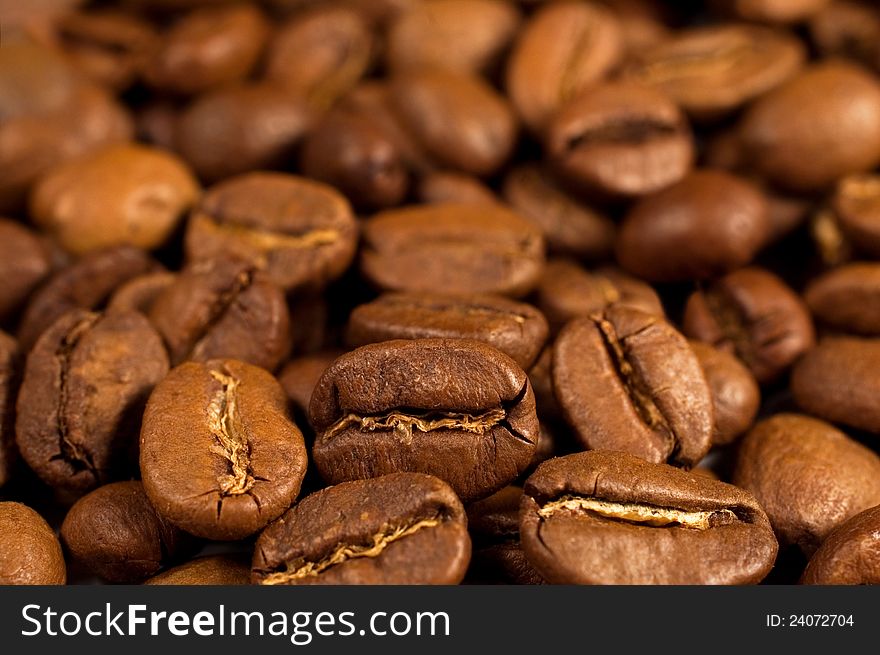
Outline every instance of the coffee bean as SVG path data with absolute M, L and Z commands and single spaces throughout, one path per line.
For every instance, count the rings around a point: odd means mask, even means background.
M 797 23 L 811 16 L 828 4 L 831 0 L 718 0 L 719 5 L 729 8 L 737 17 L 750 21 L 762 21 L 772 23 Z
M 854 516 L 838 526 L 827 536 L 811 559 L 801 579 L 801 584 L 836 585 L 873 585 L 880 584 L 880 561 L 877 556 L 880 537 L 880 505 L 866 510 Z
M 727 275 L 691 295 L 687 302 L 683 320 L 683 331 L 689 337 L 711 344 L 720 349 L 734 352 L 748 367 L 760 383 L 770 382 L 776 379 L 815 343 L 815 333 L 809 313 L 801 298 L 774 274 L 759 268 L 745 268 Z
M 840 230 L 861 250 L 874 257 L 880 257 L 880 175 L 865 174 L 848 176 L 840 180 L 832 200 L 833 212 Z
M 311 396 L 323 373 L 344 351 L 337 349 L 332 349 L 296 358 L 287 363 L 279 375 L 278 379 L 294 408 L 300 415 L 307 420 Z
M 322 375 L 310 402 L 310 422 L 317 434 L 312 454 L 322 477 L 331 484 L 403 471 L 425 472 L 443 478 L 465 503 L 488 495 L 514 480 L 529 465 L 539 435 L 533 394 L 525 373 L 508 356 L 481 342 L 463 339 L 424 339 L 412 341 L 392 341 L 364 346 L 338 358 Z
M 281 173 L 252 173 L 229 180 L 210 189 L 195 209 L 188 225 L 185 243 L 188 259 L 195 261 L 208 260 L 222 254 L 236 255 L 252 262 L 259 268 L 265 270 L 270 280 L 288 290 L 306 287 L 319 289 L 342 274 L 353 259 L 357 243 L 357 227 L 349 204 L 341 194 L 324 184 Z
M 764 511 L 752 495 L 734 486 L 685 472 L 663 464 L 652 464 L 625 453 L 592 451 L 553 459 L 543 463 L 525 483 L 520 530 L 523 547 L 530 562 L 549 582 L 575 584 L 751 584 L 763 580 L 774 564 L 778 546 Z
M 490 204 L 499 202 L 493 191 L 477 178 L 469 175 L 450 171 L 438 171 L 426 175 L 419 180 L 415 192 L 420 202 L 427 204 L 444 203 L 485 203 Z
M 824 324 L 844 331 L 867 335 L 880 336 L 880 263 L 852 263 L 830 271 L 813 280 L 804 293 L 804 299 L 815 317 Z
M 264 585 L 337 584 L 456 584 L 464 577 L 471 551 L 463 506 L 448 485 L 433 476 L 411 473 L 396 473 L 377 478 L 343 483 L 317 492 L 305 498 L 263 531 L 256 543 L 252 569 L 252 582 Z
M 661 92 L 650 87 L 624 81 L 593 86 L 561 107 L 547 126 L 546 149 L 554 167 L 574 184 L 605 197 L 633 197 L 655 192 L 681 180 L 688 172 L 694 161 L 694 143 L 686 118 L 676 104 Z
M 195 542 L 193 538 L 157 516 L 139 481 L 109 483 L 98 488 L 78 500 L 66 515 L 60 532 L 64 545 L 73 558 L 91 572 L 111 582 L 132 584 L 140 582 L 156 573 L 169 563 L 194 550 Z
M 688 468 L 694 466 L 708 451 L 712 439 L 713 411 L 710 389 L 696 356 L 683 336 L 661 318 L 626 306 L 611 306 L 603 313 L 573 320 L 561 331 L 553 347 L 552 376 L 555 395 L 578 441 L 586 448 L 626 451 L 652 462 L 669 462 Z
M 63 585 L 66 581 L 66 569 L 61 546 L 52 529 L 38 513 L 25 505 L 15 502 L 0 502 L 0 574 L 0 585 Z
M 177 274 L 166 271 L 151 272 L 135 277 L 119 286 L 110 298 L 107 304 L 107 311 L 137 311 L 148 317 L 156 299 L 166 290 L 174 284 L 177 278 Z
M 41 240 L 37 233 L 32 232 L 23 225 L 12 220 L 0 219 L 0 321 L 4 320 L 14 312 L 19 309 L 36 286 L 48 275 L 51 269 L 51 262 L 48 244 Z
M 146 585 L 244 585 L 250 584 L 250 558 L 244 555 L 214 555 L 200 557 L 167 570 L 145 581 Z
M 761 397 L 757 381 L 745 365 L 731 353 L 698 341 L 691 341 L 690 345 L 698 359 L 708 382 L 712 398 L 714 421 L 712 441 L 713 446 L 720 446 L 730 444 L 751 427 L 759 410 Z
M 836 1 L 828 4 L 811 16 L 807 22 L 811 40 L 819 51 L 826 56 L 840 56 L 857 60 L 880 71 L 880 13 L 874 5 L 846 1 Z
M 534 306 L 500 297 L 487 295 L 452 295 L 407 292 L 384 294 L 374 301 L 356 307 L 349 318 L 346 334 L 346 342 L 353 347 L 394 339 L 465 338 L 484 342 L 507 354 L 524 370 L 531 366 L 543 346 L 548 334 L 547 320 Z
M 823 421 L 795 414 L 778 414 L 757 424 L 742 441 L 733 475 L 733 483 L 754 494 L 766 512 L 782 545 L 797 545 L 809 556 L 833 529 L 854 515 L 870 507 L 880 504 L 880 457 Z
M 179 273 L 176 280 L 157 296 L 148 315 L 167 345 L 173 366 L 188 360 L 203 362 L 218 358 L 233 358 L 271 370 L 283 361 L 290 349 L 289 317 L 283 291 L 256 270 L 255 266 L 243 260 L 223 257 L 191 264 Z
M 151 394 L 144 416 L 140 439 L 140 468 L 146 493 L 160 516 L 192 534 L 210 539 L 223 540 L 241 539 L 255 533 L 286 510 L 297 496 L 306 469 L 307 457 L 301 432 L 288 418 L 284 391 L 271 375 L 255 366 L 232 360 L 214 360 L 204 363 L 186 363 L 172 370 Z
M 558 423 L 564 422 L 563 414 L 555 395 L 553 387 L 552 372 L 552 358 L 553 344 L 551 341 L 539 355 L 535 363 L 528 371 L 528 376 L 535 395 L 538 416 L 543 420 L 551 420 Z M 539 436 L 539 446 L 541 440 Z
M 361 273 L 374 285 L 382 290 L 433 291 L 451 293 L 494 293 L 516 297 L 528 293 L 536 284 L 544 263 L 544 241 L 538 229 L 517 214 L 499 205 L 442 203 L 428 206 L 409 206 L 380 213 L 368 221 L 364 227 L 360 265 Z
M 149 393 L 168 371 L 168 360 L 159 336 L 142 315 L 135 312 L 120 312 L 103 315 L 83 310 L 71 310 L 56 321 L 40 338 L 28 356 L 17 401 L 16 438 L 18 447 L 26 463 L 50 486 L 79 495 L 107 482 L 124 476 L 134 449 L 142 412 Z
M 625 269 L 638 276 L 655 282 L 665 282 L 707 278 L 720 275 L 748 264 L 766 242 L 769 234 L 768 205 L 759 190 L 741 178 L 719 171 L 703 170 L 693 172 L 681 182 L 647 197 L 636 203 L 628 213 L 619 232 L 616 247 L 618 260 Z
M 620 25 L 612 12 L 603 6 L 589 2 L 560 2 L 546 5 L 535 13 L 520 32 L 507 62 L 506 79 L 507 91 L 520 118 L 534 133 L 541 133 L 547 123 L 562 105 L 602 78 L 617 64 L 623 53 L 623 44 Z
M 17 394 L 21 370 L 21 357 L 16 341 L 10 336 L 4 332 L 0 331 L 0 490 L 11 479 L 17 454 L 14 440 L 15 418 L 15 401 Z

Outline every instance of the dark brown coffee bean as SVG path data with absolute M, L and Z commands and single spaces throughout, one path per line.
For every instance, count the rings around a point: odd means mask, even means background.
M 544 241 L 539 229 L 517 214 L 500 205 L 443 203 L 427 206 L 410 206 L 382 212 L 365 223 L 360 263 L 361 273 L 374 285 L 382 290 L 433 291 L 451 293 L 494 293 L 516 297 L 525 295 L 536 285 L 544 264 Z
M 845 177 L 839 182 L 832 200 L 832 205 L 836 223 L 844 235 L 851 240 L 856 247 L 875 258 L 880 257 L 880 175 L 863 174 Z
M 618 260 L 625 269 L 638 276 L 652 281 L 663 282 L 708 278 L 734 270 L 748 264 L 766 242 L 769 234 L 768 206 L 765 198 L 758 189 L 743 179 L 721 171 L 702 170 L 694 172 L 677 184 L 644 198 L 629 211 L 619 231 L 616 247 Z
M 430 204 L 451 202 L 456 203 L 495 203 L 499 200 L 492 190 L 476 177 L 460 173 L 448 171 L 437 171 L 426 175 L 419 180 L 415 192 L 419 202 Z
M 308 417 L 310 399 L 315 387 L 324 372 L 344 351 L 337 349 L 333 349 L 302 356 L 292 360 L 284 367 L 277 378 L 284 389 L 295 410 L 304 418 Z
M 312 454 L 320 474 L 330 485 L 353 479 L 363 479 L 400 471 L 428 473 L 445 479 L 465 503 L 486 496 L 514 480 L 529 465 L 539 435 L 534 396 L 525 373 L 508 356 L 483 343 L 465 339 L 424 339 L 412 341 L 392 341 L 364 346 L 340 357 L 325 371 L 313 393 L 310 406 L 310 422 L 317 434 Z
M 815 333 L 808 310 L 799 296 L 774 274 L 759 268 L 746 268 L 729 274 L 690 296 L 687 302 L 683 320 L 683 331 L 687 336 L 735 353 L 748 367 L 760 383 L 772 382 L 815 343 Z
M 817 12 L 811 15 L 807 23 L 811 39 L 823 56 L 840 56 L 856 60 L 875 69 L 880 71 L 880 12 L 876 6 L 856 1 L 842 0 L 835 0 Z
M 9 481 L 13 473 L 13 468 L 17 455 L 14 438 L 15 422 L 15 403 L 20 379 L 22 358 L 15 340 L 4 332 L 0 331 L 0 490 Z
M 51 267 L 49 246 L 41 240 L 38 235 L 17 222 L 0 218 L 0 322 L 4 320 L 21 307 L 32 291 L 49 274 Z
M 188 259 L 195 261 L 207 260 L 225 254 L 244 258 L 265 271 L 270 280 L 287 290 L 306 287 L 319 289 L 342 274 L 352 261 L 357 244 L 357 226 L 350 206 L 343 196 L 329 186 L 299 177 L 280 173 L 250 173 L 210 188 L 194 211 L 188 226 L 185 242 Z
M 567 420 L 579 442 L 587 449 L 607 449 L 629 452 L 651 462 L 669 462 L 688 468 L 694 466 L 710 449 L 713 426 L 713 410 L 710 389 L 696 356 L 683 336 L 661 318 L 629 307 L 612 305 L 603 313 L 573 320 L 564 328 L 554 343 L 552 369 L 554 392 Z
M 145 252 L 129 246 L 123 246 L 91 254 L 60 270 L 50 277 L 47 282 L 34 293 L 19 323 L 18 338 L 23 349 L 27 352 L 42 333 L 61 316 L 72 309 L 100 309 L 117 287 L 129 280 L 145 273 L 154 271 L 159 267 Z
M 880 80 L 856 65 L 840 60 L 818 63 L 806 69 L 794 78 L 757 101 L 746 113 L 740 128 L 749 163 L 760 173 L 781 187 L 798 191 L 822 190 L 845 175 L 869 170 L 880 164 Z
M 16 441 L 23 458 L 45 483 L 60 490 L 81 494 L 125 474 L 134 449 L 142 412 L 149 393 L 168 371 L 168 359 L 158 334 L 140 313 L 122 312 L 103 315 L 82 310 L 72 310 L 61 317 L 42 335 L 28 356 L 17 402 Z
M 200 557 L 170 569 L 145 581 L 145 585 L 250 585 L 250 557 L 243 555 L 216 555 Z
M 177 274 L 166 271 L 159 271 L 138 276 L 119 286 L 110 298 L 107 304 L 107 311 L 138 311 L 148 317 L 156 300 L 162 293 L 174 284 L 177 278 Z
M 157 515 L 139 481 L 112 483 L 99 487 L 77 501 L 68 512 L 61 527 L 60 535 L 67 550 L 73 558 L 91 572 L 108 581 L 119 583 L 138 583 L 157 573 L 165 566 L 195 549 L 195 540 Z
M 690 345 L 698 359 L 709 384 L 714 412 L 714 424 L 712 440 L 713 447 L 730 444 L 751 427 L 759 410 L 761 397 L 759 387 L 753 375 L 732 353 L 720 350 L 702 342 L 692 341 Z
M 344 584 L 457 584 L 464 576 L 470 557 L 471 548 L 463 506 L 448 485 L 433 476 L 411 473 L 397 473 L 373 479 L 342 483 L 306 497 L 265 530 L 257 540 L 252 567 L 252 582 L 264 585 Z
M 625 72 L 624 78 L 657 87 L 665 92 L 693 117 L 700 119 L 712 119 L 727 113 L 766 93 L 788 79 L 800 69 L 805 59 L 805 49 L 799 41 L 786 33 L 758 26 L 738 25 L 716 25 L 685 30 L 641 53 Z
M 374 301 L 356 307 L 350 315 L 346 332 L 346 342 L 353 347 L 394 339 L 465 338 L 484 342 L 507 354 L 523 369 L 530 367 L 538 355 L 548 336 L 548 324 L 541 312 L 531 305 L 492 295 L 457 295 L 406 292 L 384 294 Z
M 804 299 L 815 317 L 823 324 L 845 331 L 866 335 L 880 336 L 880 263 L 852 263 L 830 271 L 813 280 L 804 292 Z
M 357 83 L 370 66 L 376 46 L 368 26 L 358 13 L 342 6 L 319 6 L 298 14 L 278 30 L 269 46 L 266 65 L 266 77 L 304 98 L 317 108 L 324 109 L 329 107 Z
M 258 62 L 269 33 L 269 24 L 262 12 L 252 4 L 240 4 L 231 6 L 205 7 L 185 15 L 168 29 L 145 71 L 145 79 L 153 87 L 161 91 L 188 95 L 198 93 L 243 80 Z
M 434 0 L 430 2 L 416 4 L 413 8 L 400 14 L 389 26 L 386 62 L 392 71 L 408 68 L 439 67 L 465 72 L 478 73 L 492 69 L 517 32 L 521 19 L 519 10 L 510 3 L 497 0 Z
M 754 494 L 766 512 L 782 545 L 796 544 L 808 555 L 814 551 L 831 530 L 859 512 L 880 503 L 880 457 L 823 421 L 795 414 L 778 414 L 757 424 L 742 441 L 733 475 L 733 483 Z
M 507 63 L 506 78 L 507 91 L 520 118 L 534 133 L 541 133 L 549 120 L 562 105 L 578 95 L 590 85 L 601 79 L 617 64 L 623 53 L 623 44 L 620 24 L 613 13 L 603 6 L 588 2 L 558 2 L 548 4 L 537 11 L 520 32 Z
M 301 97 L 279 86 L 262 82 L 225 87 L 201 95 L 180 114 L 175 127 L 175 150 L 186 159 L 202 179 L 211 182 L 242 173 L 281 166 L 293 157 L 294 151 L 313 121 L 312 113 Z
M 629 82 L 615 82 L 593 86 L 561 107 L 547 126 L 546 149 L 555 169 L 581 188 L 601 196 L 616 197 L 640 196 L 657 191 L 681 180 L 690 170 L 695 156 L 693 138 L 685 116 L 675 103 L 661 92 L 653 88 Z
M 763 579 L 773 566 L 779 548 L 764 511 L 752 495 L 736 487 L 660 464 L 649 463 L 626 453 L 591 451 L 553 459 L 543 463 L 525 483 L 520 528 L 523 547 L 530 562 L 551 583 L 579 584 L 754 584 Z
M 817 346 L 805 354 L 792 371 L 791 388 L 798 405 L 809 413 L 827 420 L 880 434 L 880 405 L 876 402 L 880 391 L 880 339 L 866 339 L 850 337 L 829 337 L 821 340 Z
M 796 23 L 805 20 L 828 4 L 831 0 L 716 0 L 716 3 L 732 12 L 737 17 L 750 21 L 759 21 L 771 23 Z
M 0 546 L 0 585 L 63 585 L 66 581 L 66 569 L 61 546 L 53 530 L 39 514 L 25 505 L 15 502 L 0 502 L 0 532 L 3 536 Z
M 155 299 L 149 313 L 150 320 L 162 336 L 167 346 L 173 366 L 188 360 L 202 362 L 219 358 L 237 359 L 271 371 L 283 361 L 290 349 L 289 315 L 283 291 L 260 274 L 253 265 L 243 260 L 223 257 L 191 264 L 180 272 L 176 280 Z
M 140 468 L 146 493 L 159 515 L 194 535 L 217 540 L 241 539 L 258 531 L 285 511 L 297 496 L 306 469 L 307 455 L 301 432 L 288 418 L 284 390 L 270 374 L 254 366 L 232 360 L 214 360 L 206 363 L 186 363 L 172 370 L 151 395 L 144 416 L 140 440 Z
M 664 317 L 664 311 L 659 297 L 651 286 L 616 269 L 608 267 L 589 272 L 571 259 L 550 259 L 547 264 L 536 291 L 536 304 L 546 317 L 554 333 L 558 332 L 570 320 L 602 312 L 611 305 L 625 305 L 659 317 Z
M 553 345 L 551 341 L 543 350 L 538 357 L 535 363 L 528 371 L 528 376 L 536 398 L 536 407 L 539 418 L 543 421 L 552 421 L 556 423 L 564 423 L 564 417 L 555 396 L 552 377 L 552 355 Z M 540 435 L 536 455 L 541 444 L 541 439 Z
M 401 72 L 390 79 L 390 99 L 403 127 L 411 133 L 419 145 L 432 157 L 446 167 L 479 176 L 487 176 L 497 171 L 507 160 L 511 154 L 517 138 L 517 124 L 512 110 L 506 100 L 486 82 L 474 75 L 434 69 L 420 69 Z
M 55 238 L 62 247 L 76 255 L 121 245 L 131 245 L 148 250 L 161 246 L 173 232 L 178 222 L 196 201 L 200 191 L 198 184 L 184 163 L 174 156 L 161 150 L 138 145 L 118 145 L 96 151 L 63 163 L 49 170 L 34 187 L 30 201 L 30 215 L 34 222 Z
M 801 579 L 801 584 L 826 585 L 873 585 L 880 584 L 880 560 L 877 555 L 880 551 L 880 505 L 866 510 L 845 521 L 830 532 L 811 559 Z
M 502 192 L 505 200 L 524 217 L 536 224 L 544 234 L 550 251 L 598 261 L 608 256 L 613 249 L 615 229 L 614 223 L 600 211 L 580 201 L 558 185 L 543 167 L 533 164 L 525 164 L 513 168 L 505 178 Z

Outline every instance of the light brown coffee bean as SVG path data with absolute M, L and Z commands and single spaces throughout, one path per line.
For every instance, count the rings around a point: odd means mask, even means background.
M 31 508 L 16 502 L 0 502 L 0 533 L 3 537 L 0 547 L 0 585 L 63 585 L 66 581 L 66 568 L 61 546 L 54 532 L 42 517 Z

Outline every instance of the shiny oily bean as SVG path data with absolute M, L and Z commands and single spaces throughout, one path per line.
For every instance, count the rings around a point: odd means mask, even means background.
M 203 556 L 169 569 L 145 581 L 145 585 L 245 585 L 250 584 L 250 557 L 243 555 L 219 555 Z
M 733 484 L 754 494 L 767 514 L 781 545 L 798 545 L 809 557 L 834 528 L 861 511 L 880 504 L 880 457 L 870 450 L 823 421 L 795 414 L 779 414 L 758 423 L 741 442 L 733 474 Z
M 573 584 L 751 584 L 761 581 L 772 568 L 779 548 L 765 513 L 752 495 L 736 487 L 661 464 L 648 463 L 630 454 L 604 451 L 591 451 L 548 460 L 526 481 L 521 509 L 521 540 L 529 561 L 549 582 Z
M 168 564 L 194 550 L 197 544 L 193 538 L 159 517 L 149 501 L 139 481 L 111 483 L 98 488 L 78 500 L 68 512 L 61 527 L 60 534 L 65 547 L 72 557 L 92 573 L 110 582 L 123 583 L 138 583 L 157 573 Z
M 586 448 L 626 451 L 654 463 L 668 462 L 690 469 L 709 451 L 713 428 L 713 410 L 710 389 L 699 362 L 684 337 L 663 319 L 626 306 L 612 306 L 603 313 L 572 320 L 560 333 L 553 346 L 552 374 L 554 393 L 577 440 Z
M 16 442 L 23 458 L 39 477 L 52 487 L 79 495 L 107 482 L 127 475 L 135 451 L 136 437 L 143 409 L 151 390 L 168 373 L 168 359 L 160 337 L 141 314 L 134 312 L 100 314 L 81 310 L 72 310 L 56 321 L 40 338 L 28 356 L 17 401 Z
M 512 359 L 488 345 L 468 339 L 425 339 L 391 341 L 363 346 L 339 358 L 323 373 L 310 402 L 310 422 L 317 434 L 313 452 L 314 461 L 323 478 L 331 484 L 354 479 L 363 479 L 400 471 L 427 473 L 444 479 L 465 503 L 486 496 L 514 480 L 530 463 L 539 436 L 533 391 L 524 372 Z
M 450 487 L 434 476 L 411 473 L 396 473 L 376 478 L 343 483 L 317 492 L 305 498 L 263 531 L 256 543 L 252 569 L 252 582 L 263 585 L 378 584 L 456 584 L 464 578 L 471 552 L 464 509 Z
M 209 189 L 193 212 L 185 235 L 185 249 L 189 261 L 207 260 L 222 255 L 234 255 L 252 262 L 274 282 L 288 291 L 304 287 L 320 289 L 343 273 L 354 258 L 358 229 L 350 205 L 340 193 L 327 185 L 300 177 L 279 173 L 250 173 L 229 180 Z
M 466 338 L 484 342 L 507 354 L 522 368 L 527 369 L 535 360 L 548 336 L 548 324 L 540 311 L 528 304 L 490 295 L 463 295 L 411 293 L 387 293 L 373 301 L 356 307 L 350 315 L 346 332 L 346 342 L 353 347 L 395 339 L 452 338 Z
M 785 370 L 815 344 L 815 333 L 809 311 L 801 298 L 776 275 L 760 268 L 744 268 L 727 275 L 691 295 L 685 308 L 682 328 L 687 336 L 735 353 L 749 368 L 760 384 L 770 382 L 778 378 Z
M 22 306 L 36 286 L 49 274 L 52 266 L 49 247 L 37 234 L 18 222 L 0 218 L 0 321 L 3 321 Z
M 845 236 L 850 239 L 855 247 L 875 258 L 880 258 L 880 175 L 860 174 L 843 178 L 837 185 L 831 204 L 837 224 Z
M 0 502 L 0 581 L 0 585 L 63 585 L 66 581 L 66 568 L 61 546 L 53 530 L 41 516 L 32 509 L 19 502 Z
M 873 585 L 880 584 L 880 505 L 859 513 L 837 527 L 827 536 L 809 562 L 801 579 L 801 584 L 826 585 Z
M 15 340 L 4 332 L 0 331 L 0 490 L 9 481 L 13 473 L 13 466 L 17 458 L 17 453 L 14 439 L 15 419 L 15 402 L 19 385 L 22 365 L 22 357 Z
M 853 263 L 831 270 L 812 281 L 804 292 L 804 299 L 817 320 L 827 326 L 848 332 L 869 336 L 880 336 L 880 263 Z
M 172 370 L 151 395 L 144 416 L 140 442 L 140 470 L 147 495 L 161 517 L 194 535 L 217 540 L 241 539 L 255 533 L 284 512 L 296 498 L 306 469 L 307 455 L 301 432 L 288 417 L 284 392 L 276 380 L 264 370 L 235 360 L 213 360 L 205 363 L 186 363 Z
M 361 274 L 376 287 L 390 291 L 428 291 L 451 293 L 493 293 L 516 297 L 525 295 L 536 285 L 544 264 L 544 239 L 536 227 L 516 213 L 500 205 L 442 203 L 425 206 L 409 206 L 380 213 L 368 220 L 364 226 L 360 265 Z

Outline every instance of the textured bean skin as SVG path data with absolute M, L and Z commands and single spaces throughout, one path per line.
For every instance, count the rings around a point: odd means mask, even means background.
M 810 560 L 801 579 L 802 584 L 839 585 L 874 584 L 880 583 L 880 562 L 878 544 L 880 537 L 880 506 L 865 510 L 841 524 L 830 533 Z
M 0 502 L 0 531 L 3 535 L 3 541 L 0 547 L 0 585 L 63 585 L 66 581 L 66 568 L 61 546 L 52 529 L 38 513 L 25 505 L 15 502 Z

